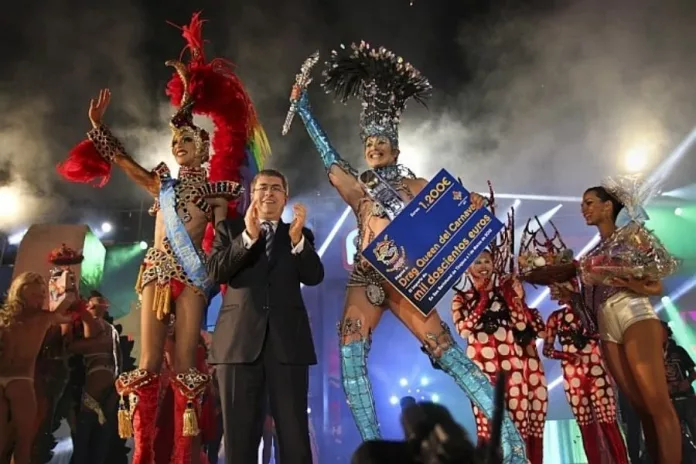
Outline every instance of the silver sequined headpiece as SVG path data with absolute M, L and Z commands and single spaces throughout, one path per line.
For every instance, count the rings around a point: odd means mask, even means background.
M 358 44 L 353 43 L 349 49 L 342 45 L 339 51 L 334 50 L 325 65 L 323 86 L 327 93 L 334 93 L 343 104 L 353 96 L 362 99 L 362 108 L 360 120 L 360 135 L 363 142 L 370 136 L 385 136 L 392 142 L 392 146 L 398 147 L 398 130 L 401 116 L 408 100 L 412 98 L 424 105 L 432 90 L 431 84 L 416 68 L 384 47 L 373 48 L 367 43 L 362 41 Z

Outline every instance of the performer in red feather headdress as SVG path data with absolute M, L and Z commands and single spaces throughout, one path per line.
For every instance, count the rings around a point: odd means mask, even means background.
M 135 435 L 134 464 L 152 463 L 159 380 L 169 316 L 172 311 L 176 313 L 175 330 L 177 339 L 176 374 L 171 380 L 175 396 L 175 420 L 176 446 L 172 463 L 197 461 L 198 452 L 191 448 L 198 442 L 201 398 L 209 381 L 209 375 L 196 369 L 196 355 L 202 319 L 212 287 L 205 268 L 205 252 L 216 223 L 235 211 L 234 201 L 242 194 L 240 168 L 251 159 L 259 163 L 269 151 L 265 134 L 257 121 L 254 107 L 241 82 L 233 72 L 231 64 L 221 59 L 206 61 L 203 51 L 202 20 L 197 12 L 189 25 L 181 28 L 190 57 L 188 64 L 178 61 L 167 61 L 176 71 L 167 86 L 167 95 L 178 110 L 169 123 L 173 133 L 171 151 L 180 167 L 178 178 L 174 179 L 164 162 L 148 172 L 129 156 L 123 146 L 102 121 L 110 100 L 110 90 L 102 90 L 97 99 L 91 101 L 88 114 L 93 126 L 86 140 L 75 147 L 66 161 L 58 166 L 58 172 L 69 181 L 102 185 L 108 181 L 113 163 L 119 166 L 135 183 L 149 192 L 156 199 L 151 211 L 157 217 L 153 248 L 148 250 L 135 286 L 142 299 L 141 326 L 141 354 L 138 369 L 121 375 L 115 384 L 120 395 L 119 428 L 122 436 Z M 210 117 L 215 125 L 212 141 L 208 133 L 193 124 L 193 113 Z M 214 156 L 210 157 L 209 148 L 212 143 Z M 126 408 L 125 401 L 129 397 L 130 409 Z

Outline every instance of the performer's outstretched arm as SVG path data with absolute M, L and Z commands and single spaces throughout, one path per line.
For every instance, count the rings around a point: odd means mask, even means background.
M 93 128 L 87 134 L 88 139 L 80 143 L 72 150 L 68 159 L 58 167 L 58 172 L 70 181 L 88 183 L 99 177 L 103 178 L 101 185 L 105 185 L 110 175 L 110 164 L 115 164 L 121 168 L 130 179 L 156 197 L 159 193 L 160 181 L 155 172 L 148 171 L 132 159 L 127 153 L 122 144 L 103 123 L 103 117 L 109 105 L 111 95 L 109 89 L 101 89 L 97 98 L 90 101 L 88 115 Z
M 312 113 L 306 91 L 303 91 L 298 99 L 295 103 L 297 107 L 297 111 L 304 123 L 308 133 L 319 153 L 329 176 L 329 180 L 347 204 L 356 210 L 360 199 L 364 197 L 364 192 L 357 179 L 358 172 L 346 161 L 342 158 L 335 148 L 332 146 L 328 137 Z
M 88 132 L 87 136 L 101 156 L 108 161 L 120 167 L 131 180 L 154 196 L 157 196 L 159 192 L 159 178 L 154 172 L 146 170 L 128 155 L 120 141 L 115 137 L 107 126 L 103 124 L 100 124 Z
M 217 224 L 212 250 L 206 264 L 207 270 L 211 278 L 218 284 L 223 284 L 229 282 L 239 271 L 245 264 L 249 255 L 249 251 L 244 244 L 242 232 L 233 237 L 229 229 L 229 221 L 223 221 Z

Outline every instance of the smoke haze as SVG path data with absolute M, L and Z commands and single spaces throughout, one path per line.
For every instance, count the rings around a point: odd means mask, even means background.
M 223 56 L 232 60 L 256 104 L 275 151 L 270 165 L 286 172 L 296 194 L 328 189 L 322 165 L 298 118 L 286 138 L 279 134 L 287 110 L 289 89 L 302 61 L 316 49 L 325 57 L 333 47 L 361 39 L 390 48 L 417 66 L 435 85 L 435 95 L 427 111 L 412 104 L 404 114 L 401 135 L 402 160 L 420 175 L 427 176 L 446 166 L 472 189 L 485 189 L 485 180 L 492 180 L 497 191 L 575 196 L 605 175 L 624 170 L 620 155 L 637 146 L 647 147 L 653 168 L 691 129 L 696 121 L 693 52 L 696 35 L 693 1 L 615 0 L 609 4 L 595 0 L 564 2 L 523 2 L 513 9 L 504 2 L 417 2 L 386 0 L 368 9 L 368 1 L 338 2 L 261 0 L 241 5 L 206 1 L 173 5 L 160 1 L 59 2 L 55 0 L 10 5 L 1 29 L 14 40 L 0 43 L 7 64 L 0 72 L 0 185 L 22 192 L 23 215 L 0 215 L 0 229 L 11 232 L 45 216 L 61 215 L 67 204 L 106 208 L 136 208 L 146 196 L 119 172 L 103 190 L 61 182 L 53 168 L 90 127 L 86 115 L 89 100 L 102 86 L 111 88 L 113 97 L 107 120 L 135 158 L 149 169 L 164 159 L 171 165 L 167 119 L 172 113 L 163 92 L 171 71 L 164 67 L 164 60 L 178 57 L 184 42 L 166 19 L 184 25 L 196 9 L 204 10 L 208 57 Z M 358 126 L 358 104 L 334 105 L 315 82 L 309 91 L 315 113 L 344 157 L 362 168 Z M 690 183 L 689 175 L 676 174 L 674 182 Z
M 692 3 L 681 1 L 620 1 L 608 3 L 592 0 L 572 3 L 536 14 L 499 15 L 476 27 L 466 24 L 457 36 L 460 54 L 474 74 L 471 82 L 461 90 L 457 106 L 443 112 L 436 127 L 429 121 L 415 130 L 422 145 L 461 147 L 457 150 L 445 150 L 442 157 L 430 156 L 425 169 L 431 173 L 443 164 L 455 170 L 467 158 L 473 169 L 463 171 L 463 179 L 469 178 L 480 189 L 482 179 L 489 178 L 506 190 L 526 193 L 576 195 L 606 175 L 625 171 L 623 157 L 630 150 L 643 146 L 650 158 L 649 169 L 655 167 L 690 131 L 696 122 L 696 112 L 691 104 L 696 94 L 690 78 L 694 73 L 692 44 L 696 43 L 696 31 L 692 26 L 696 11 Z M 426 137 L 428 132 L 441 141 L 434 144 Z

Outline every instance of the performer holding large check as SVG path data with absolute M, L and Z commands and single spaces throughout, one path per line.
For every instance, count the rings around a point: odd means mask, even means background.
M 440 206 L 434 195 L 418 195 L 428 183 L 398 163 L 398 126 L 402 111 L 410 98 L 422 102 L 431 91 L 431 84 L 415 68 L 384 48 L 374 49 L 364 42 L 333 53 L 326 65 L 323 86 L 344 102 L 352 96 L 362 99 L 361 132 L 365 159 L 370 169 L 360 174 L 345 161 L 331 145 L 328 138 L 311 113 L 306 88 L 308 69 L 304 66 L 291 95 L 291 111 L 299 114 L 319 152 L 332 184 L 355 213 L 359 230 L 357 250 L 375 258 L 374 265 L 358 255 L 349 279 L 343 317 L 339 327 L 340 350 L 343 384 L 353 415 L 363 440 L 380 439 L 380 432 L 366 364 L 372 333 L 387 308 L 423 343 L 423 348 L 434 364 L 450 375 L 471 400 L 490 418 L 493 413 L 493 389 L 488 380 L 455 342 L 449 330 L 432 307 L 447 289 L 444 278 L 454 283 L 450 259 L 458 261 L 460 255 L 475 257 L 476 252 L 469 244 L 460 249 L 465 239 L 452 230 L 457 239 L 441 238 L 446 229 L 433 233 L 443 222 L 429 224 L 429 212 Z M 509 417 L 505 416 L 502 433 L 505 463 L 526 463 L 524 443 Z M 458 191 L 460 205 L 456 215 L 483 215 L 484 198 L 476 194 L 470 195 L 459 185 L 450 185 L 442 201 L 451 201 Z M 415 237 L 415 224 L 411 222 L 410 231 L 402 228 L 409 210 L 422 219 L 416 224 L 426 240 L 425 252 L 422 243 L 415 245 L 400 237 L 407 232 Z M 396 228 L 394 237 L 389 237 L 390 229 L 385 231 L 393 219 Z M 431 261 L 432 265 L 418 266 L 418 259 Z M 467 262 L 456 262 L 462 271 Z M 403 284 L 397 283 L 399 278 L 409 280 Z

